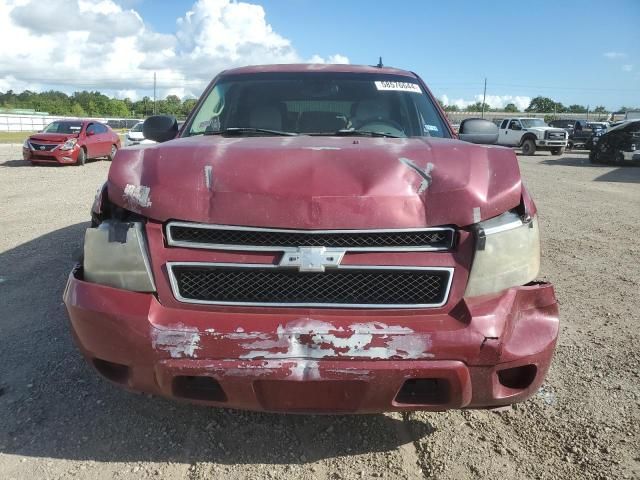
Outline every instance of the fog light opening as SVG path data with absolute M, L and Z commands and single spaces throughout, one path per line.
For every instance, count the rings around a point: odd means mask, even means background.
M 226 394 L 224 392 L 218 381 L 210 377 L 204 376 L 175 376 L 172 385 L 173 394 L 178 397 L 196 400 L 223 402 L 227 400 Z
M 497 372 L 499 383 L 507 388 L 521 390 L 530 386 L 536 377 L 537 371 L 537 366 L 530 364 L 527 365 L 501 370 Z
M 100 374 L 111 381 L 122 384 L 126 383 L 129 377 L 130 368 L 128 366 L 96 358 L 93 360 L 93 364 Z
M 438 378 L 425 378 L 421 379 L 407 379 L 396 396 L 395 402 L 399 404 L 422 405 L 437 405 L 449 403 L 450 398 L 450 387 L 449 383 L 446 379 Z

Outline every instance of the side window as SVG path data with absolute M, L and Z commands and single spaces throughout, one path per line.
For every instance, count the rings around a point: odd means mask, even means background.
M 91 132 L 96 133 L 96 124 L 92 124 L 94 123 L 90 124 L 89 124 L 86 129 L 86 133 L 87 133 Z
M 500 129 L 506 129 L 507 127 L 507 125 L 509 121 L 510 120 L 506 119 L 504 120 L 503 120 L 500 126 Z
M 94 123 L 95 131 L 98 134 L 106 133 L 107 131 L 107 127 L 101 124 L 97 124 L 99 123 L 95 124 Z
M 509 129 L 514 130 L 521 130 L 522 128 L 520 123 L 519 120 L 512 120 L 509 125 Z

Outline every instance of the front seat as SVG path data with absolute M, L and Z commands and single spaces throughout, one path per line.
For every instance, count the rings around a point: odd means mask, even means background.
M 251 110 L 249 116 L 249 127 L 255 128 L 275 130 L 283 130 L 283 117 L 282 113 L 278 107 L 274 105 L 259 105 Z
M 376 99 L 371 99 L 363 100 L 355 104 L 352 110 L 352 124 L 354 128 L 358 128 L 363 125 L 369 122 L 378 121 L 391 120 L 391 105 L 388 99 L 384 98 L 378 98 Z

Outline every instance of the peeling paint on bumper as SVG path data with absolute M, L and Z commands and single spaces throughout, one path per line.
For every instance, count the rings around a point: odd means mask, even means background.
M 179 398 L 173 380 L 180 376 L 214 378 L 225 393 L 224 401 L 190 400 L 200 403 L 244 409 L 288 412 L 357 413 L 403 410 L 442 410 L 452 408 L 487 408 L 525 400 L 538 389 L 550 364 L 558 332 L 558 308 L 552 285 L 539 284 L 509 289 L 500 294 L 463 300 L 446 313 L 429 311 L 391 316 L 372 310 L 365 316 L 345 310 L 339 314 L 300 309 L 282 309 L 277 313 L 248 313 L 229 310 L 174 308 L 161 305 L 154 295 L 131 292 L 85 282 L 74 271 L 70 276 L 64 296 L 76 342 L 84 355 L 92 364 L 106 361 L 127 367 L 128 375 L 118 377 L 116 382 L 128 389 Z M 397 395 L 406 379 L 441 378 L 448 386 L 448 398 L 437 404 L 410 404 L 397 402 Z M 507 388 L 499 380 L 497 371 L 523 365 L 535 365 L 535 379 L 525 388 Z

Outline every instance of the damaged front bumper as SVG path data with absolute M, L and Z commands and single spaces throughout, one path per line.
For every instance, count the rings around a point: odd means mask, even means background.
M 400 410 L 441 410 L 453 408 L 490 408 L 524 400 L 537 391 L 549 367 L 558 334 L 558 308 L 552 285 L 543 283 L 508 289 L 499 294 L 465 299 L 449 310 L 392 311 L 281 308 L 273 309 L 226 307 L 214 309 L 186 305 L 182 309 L 162 305 L 154 294 L 132 292 L 86 282 L 80 266 L 71 273 L 64 296 L 76 342 L 87 360 L 106 378 L 129 389 L 207 404 L 252 410 L 290 412 L 358 413 Z
M 29 161 L 33 163 L 40 163 L 73 164 L 77 162 L 79 147 L 75 146 L 73 149 L 67 150 L 63 150 L 59 148 L 49 151 L 44 150 L 42 151 L 23 148 L 23 158 L 25 161 Z

